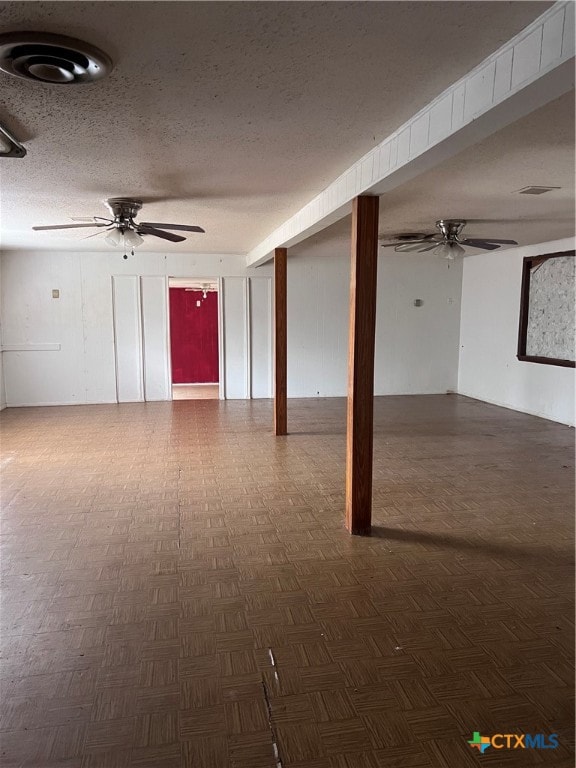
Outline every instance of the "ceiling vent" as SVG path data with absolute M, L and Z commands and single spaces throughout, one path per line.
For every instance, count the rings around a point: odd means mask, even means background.
M 550 186 L 528 186 L 516 191 L 520 194 L 533 195 L 540 195 L 553 190 L 559 189 L 562 187 Z
M 64 36 L 45 33 L 23 32 L 14 32 L 0 35 L 0 70 L 11 75 L 42 83 L 67 85 L 90 83 L 105 77 L 112 69 L 111 59 L 104 53 L 95 47 L 81 41 Z

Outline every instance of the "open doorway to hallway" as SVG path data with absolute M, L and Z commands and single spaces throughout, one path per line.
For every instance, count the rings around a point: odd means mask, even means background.
M 169 301 L 170 347 L 172 394 L 172 399 L 219 399 L 219 334 L 218 281 L 214 279 L 169 278 Z

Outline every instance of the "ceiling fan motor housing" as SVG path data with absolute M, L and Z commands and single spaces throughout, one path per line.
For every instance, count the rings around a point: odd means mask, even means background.
M 463 229 L 466 224 L 466 220 L 441 219 L 436 222 L 436 226 L 444 238 L 449 242 L 457 242 Z
M 90 44 L 65 36 L 46 33 L 24 32 L 14 32 L 0 35 L 0 69 L 5 72 L 14 76 L 46 84 L 63 85 L 91 83 L 104 77 L 112 70 L 112 61 L 106 54 Z
M 115 221 L 129 221 L 135 218 L 142 207 L 143 203 L 142 200 L 123 198 L 110 198 L 105 203 L 112 215 Z

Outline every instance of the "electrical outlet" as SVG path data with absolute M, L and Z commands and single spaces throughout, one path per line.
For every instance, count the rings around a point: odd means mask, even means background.
M 61 296 L 60 295 L 59 289 L 53 289 L 52 292 L 52 298 L 57 299 Z

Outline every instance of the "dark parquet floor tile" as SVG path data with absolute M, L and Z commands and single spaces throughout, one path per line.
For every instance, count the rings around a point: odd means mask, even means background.
M 289 437 L 271 436 L 271 403 L 203 400 L 87 407 L 10 409 L 2 413 L 2 559 L 0 764 L 9 768 L 366 768 L 566 767 L 574 765 L 573 431 L 564 426 L 453 395 L 375 398 L 373 534 L 369 537 L 350 537 L 343 527 L 346 401 L 342 399 L 289 401 Z M 489 749 L 482 755 L 467 743 L 474 734 L 558 734 L 558 749 Z

